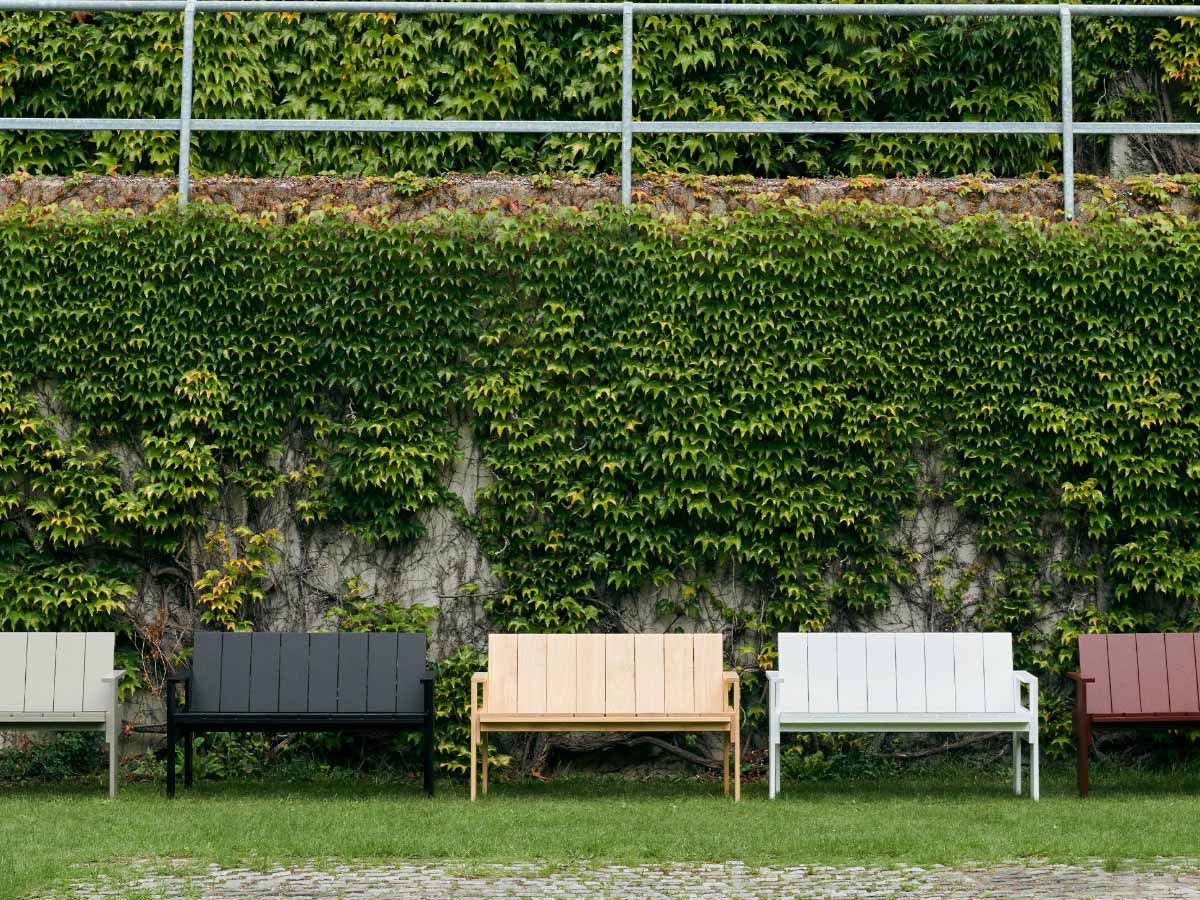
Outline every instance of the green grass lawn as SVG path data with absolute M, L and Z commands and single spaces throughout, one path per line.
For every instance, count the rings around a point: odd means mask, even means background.
M 1012 796 L 1005 771 L 944 770 L 886 779 L 785 784 L 782 799 L 768 803 L 765 784 L 747 785 L 740 805 L 721 799 L 719 783 L 674 781 L 644 782 L 574 778 L 549 783 L 496 784 L 488 800 L 469 805 L 464 785 L 441 782 L 435 800 L 424 799 L 414 784 L 333 781 L 305 784 L 213 782 L 167 802 L 159 785 L 127 785 L 114 803 L 105 799 L 99 784 L 0 788 L 0 898 L 14 898 L 99 874 L 120 875 L 122 861 L 173 858 L 254 866 L 305 860 L 427 860 L 460 864 L 539 860 L 551 866 L 595 862 L 641 863 L 742 860 L 750 864 L 949 864 L 1035 857 L 1067 862 L 1098 858 L 1113 863 L 1200 854 L 1200 774 L 1153 775 L 1095 768 L 1091 799 L 1077 800 L 1069 771 L 1053 770 L 1043 777 L 1043 800 L 1038 804 Z

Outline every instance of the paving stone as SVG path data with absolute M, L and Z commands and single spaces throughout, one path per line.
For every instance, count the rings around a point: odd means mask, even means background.
M 274 867 L 266 871 L 210 866 L 200 874 L 186 868 L 174 873 L 146 863 L 135 868 L 136 876 L 122 884 L 77 885 L 66 894 L 44 900 L 121 900 L 131 893 L 166 900 L 437 900 L 544 900 L 573 896 L 618 900 L 729 898 L 733 900 L 815 900 L 819 898 L 963 900 L 986 898 L 1089 900 L 1200 900 L 1200 860 L 1162 859 L 1143 869 L 1112 872 L 1098 864 L 1075 866 L 1034 863 L 962 868 L 905 866 L 893 868 L 805 866 L 783 867 L 748 867 L 741 863 L 652 866 L 602 866 L 553 869 L 537 864 L 475 866 L 467 875 L 459 869 L 433 864 L 403 864 L 386 866 Z

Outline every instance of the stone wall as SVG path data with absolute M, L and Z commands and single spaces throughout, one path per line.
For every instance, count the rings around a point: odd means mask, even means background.
M 403 175 L 392 178 L 341 178 L 318 176 L 268 179 L 221 177 L 196 179 L 191 187 L 194 201 L 226 204 L 240 212 L 256 216 L 269 215 L 279 222 L 333 207 L 348 209 L 350 217 L 369 222 L 415 219 L 440 208 L 505 209 L 516 211 L 537 203 L 586 208 L 601 202 L 619 203 L 619 183 L 615 177 L 582 178 L 458 176 L 423 179 Z M 949 179 L 882 179 L 865 176 L 847 179 L 756 179 L 748 177 L 682 177 L 650 176 L 634 180 L 634 199 L 670 213 L 720 213 L 786 198 L 810 204 L 845 199 L 909 207 L 933 206 L 946 221 L 970 214 L 993 212 L 1061 219 L 1061 179 L 997 179 L 984 176 L 967 176 Z M 0 179 L 0 210 L 19 204 L 34 206 L 79 204 L 86 208 L 129 209 L 142 214 L 174 201 L 177 181 L 173 178 L 113 176 L 34 177 L 18 175 Z M 1194 176 L 1133 176 L 1123 181 L 1080 176 L 1077 188 L 1078 219 L 1086 221 L 1105 208 L 1133 214 L 1165 210 L 1193 218 L 1200 212 L 1200 178 Z

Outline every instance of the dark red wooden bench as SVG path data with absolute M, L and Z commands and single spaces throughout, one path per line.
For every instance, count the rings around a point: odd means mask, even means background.
M 1077 751 L 1077 775 L 1080 796 L 1086 797 L 1089 789 L 1088 754 L 1095 730 L 1099 727 L 1126 728 L 1200 726 L 1200 634 L 1182 633 L 1083 635 L 1079 639 L 1080 673 L 1069 673 L 1078 688 L 1074 720 Z

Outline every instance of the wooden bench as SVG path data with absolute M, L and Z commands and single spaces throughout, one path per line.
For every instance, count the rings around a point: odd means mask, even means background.
M 473 675 L 471 690 L 471 799 L 476 800 L 477 746 L 482 748 L 482 790 L 486 796 L 488 784 L 488 734 L 492 732 L 668 732 L 724 732 L 724 785 L 726 797 L 730 789 L 730 754 L 732 749 L 734 799 L 740 799 L 739 681 L 736 672 L 724 672 L 721 634 L 555 635 L 493 635 L 489 637 L 488 672 Z
M 433 795 L 433 674 L 426 670 L 426 637 L 421 634 L 375 633 L 231 633 L 197 632 L 190 671 L 172 677 L 167 696 L 167 795 L 175 795 L 175 749 L 180 736 L 184 741 L 184 785 L 190 788 L 193 778 L 193 736 L 216 731 L 423 731 L 424 792 Z M 183 708 L 178 707 L 174 684 L 182 684 L 186 693 Z
M 785 633 L 778 635 L 779 670 L 769 672 L 769 794 L 773 799 L 780 789 L 780 734 L 789 732 L 1012 732 L 1013 738 L 1015 793 L 1022 794 L 1022 739 L 1030 745 L 1030 795 L 1036 801 L 1039 795 L 1037 679 L 1028 673 L 1013 670 L 1011 634 L 919 634 Z M 1021 686 L 1028 688 L 1028 705 L 1021 705 Z
M 1182 633 L 1080 635 L 1079 641 L 1080 671 L 1069 675 L 1076 683 L 1077 696 L 1074 717 L 1074 724 L 1077 752 L 1077 780 L 1080 797 L 1086 797 L 1089 791 L 1088 752 L 1097 728 L 1195 727 L 1200 724 L 1200 693 L 1197 675 L 1200 670 L 1200 634 Z
M 117 690 L 125 671 L 113 669 L 115 637 L 113 633 L 0 633 L 0 730 L 94 730 L 104 732 L 109 752 L 109 797 L 115 797 L 121 728 Z

